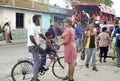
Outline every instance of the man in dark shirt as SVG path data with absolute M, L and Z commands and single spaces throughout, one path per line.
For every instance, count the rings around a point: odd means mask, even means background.
M 52 37 L 53 41 L 55 41 L 56 35 L 56 33 L 53 25 L 51 24 L 49 29 L 47 30 L 52 33 Z

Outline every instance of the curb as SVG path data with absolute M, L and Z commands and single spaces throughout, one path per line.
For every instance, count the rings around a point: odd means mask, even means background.
M 28 42 L 18 42 L 16 43 L 9 43 L 1 44 L 0 46 L 11 45 L 19 44 L 26 43 Z
M 1 42 L 0 45 L 0 46 L 9 45 L 13 45 L 18 44 L 27 43 L 27 39 L 18 39 L 16 40 L 12 40 L 12 43 L 6 43 L 5 39 L 4 41 L 1 41 L 0 42 Z

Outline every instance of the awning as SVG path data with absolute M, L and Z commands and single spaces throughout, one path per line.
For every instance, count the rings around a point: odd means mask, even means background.
M 90 6 L 93 6 L 95 9 L 95 6 L 99 8 L 101 12 L 102 12 L 110 14 L 115 15 L 115 10 L 110 7 L 107 6 L 98 2 L 73 2 L 72 4 L 73 8 L 74 6 L 77 7 L 88 7 L 88 10 Z
M 63 22 L 63 20 L 64 20 L 66 16 L 55 15 L 54 17 L 54 21 L 57 22 Z
M 114 15 L 115 15 L 115 10 L 110 7 L 107 6 L 103 4 L 102 3 L 100 7 L 101 11 L 101 12 L 108 13 Z
M 96 2 L 74 2 L 73 1 L 72 6 L 100 6 L 100 3 Z

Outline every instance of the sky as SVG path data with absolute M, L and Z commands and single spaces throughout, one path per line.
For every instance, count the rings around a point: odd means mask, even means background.
M 117 17 L 118 15 L 120 18 L 120 8 L 119 10 L 120 6 L 119 7 L 120 3 L 120 0 L 112 0 L 114 3 L 112 7 L 115 11 Z M 63 7 L 65 3 L 63 2 L 66 0 L 49 0 L 50 4 L 56 4 L 61 6 L 62 7 Z
M 112 7 L 114 10 L 115 8 L 116 16 L 119 16 L 120 18 L 120 8 L 119 10 L 120 6 L 119 7 L 120 3 L 120 0 L 112 0 L 114 3 Z

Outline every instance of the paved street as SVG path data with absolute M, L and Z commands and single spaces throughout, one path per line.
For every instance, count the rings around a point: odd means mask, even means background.
M 89 69 L 87 69 L 84 65 L 85 61 L 80 60 L 80 58 L 78 57 L 79 64 L 78 65 L 76 68 L 75 74 L 74 79 L 75 77 L 75 81 L 120 81 L 120 68 L 119 68 L 115 66 L 116 64 L 116 60 L 112 60 L 111 58 L 109 59 L 107 59 L 107 63 L 104 63 L 100 64 L 98 60 L 98 53 L 97 55 L 97 67 L 99 71 L 97 72 L 92 71 L 92 69 L 91 65 Z M 31 54 L 27 51 L 26 44 L 27 43 L 22 43 L 22 44 L 6 45 L 0 46 L 0 56 L 1 54 L 0 59 L 0 81 L 12 81 L 10 75 L 11 70 L 13 66 L 17 61 L 18 59 L 23 58 L 31 57 Z M 62 81 L 58 79 L 52 74 L 51 68 L 44 76 L 40 77 L 40 80 L 43 81 Z M 63 48 L 62 46 L 60 52 L 59 50 L 59 55 L 63 55 L 62 50 L 63 52 Z M 45 47 L 44 43 L 43 41 L 41 47 Z M 25 80 L 28 81 L 30 80 Z M 79 56 L 79 54 L 77 55 Z

